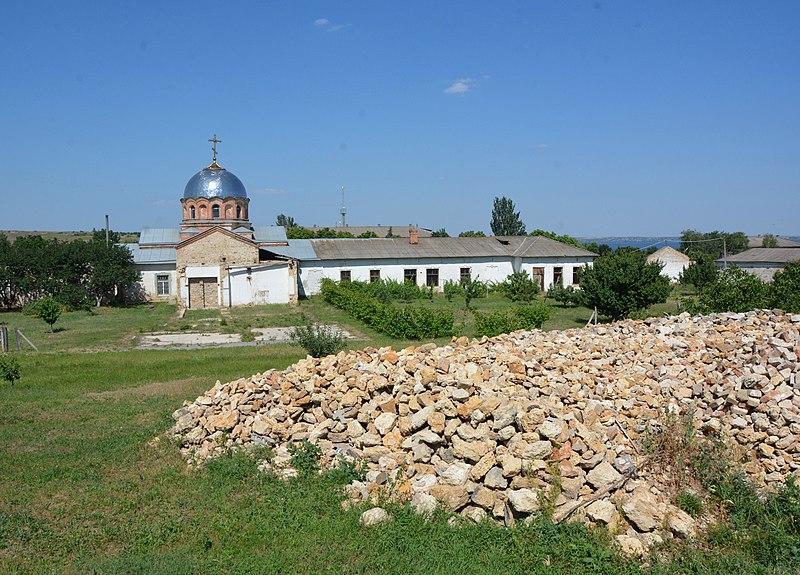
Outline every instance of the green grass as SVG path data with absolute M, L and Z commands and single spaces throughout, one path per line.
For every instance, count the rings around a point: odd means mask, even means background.
M 360 509 L 341 510 L 339 485 L 327 478 L 308 478 L 286 483 L 256 472 L 253 461 L 240 454 L 224 457 L 202 472 L 188 472 L 176 446 L 163 434 L 172 424 L 170 413 L 214 384 L 274 368 L 284 368 L 305 354 L 298 346 L 282 345 L 178 351 L 96 351 L 123 348 L 138 331 L 173 321 L 171 306 L 147 306 L 129 310 L 103 309 L 93 316 L 80 311 L 64 315 L 64 329 L 48 341 L 44 323 L 38 332 L 33 319 L 17 314 L 1 314 L 2 320 L 11 319 L 54 349 L 92 348 L 92 353 L 69 351 L 18 354 L 23 378 L 14 386 L 0 385 L 0 573 L 204 574 L 209 573 L 559 573 L 564 574 L 795 573 L 794 537 L 774 538 L 768 553 L 754 553 L 734 530 L 719 529 L 701 545 L 668 547 L 663 559 L 653 556 L 647 569 L 610 551 L 608 534 L 578 525 L 554 525 L 545 521 L 509 530 L 490 525 L 450 527 L 443 512 L 427 524 L 404 508 L 393 508 L 394 522 L 368 531 L 357 526 Z M 405 345 L 370 332 L 315 298 L 296 308 L 234 310 L 233 317 L 248 320 L 301 313 L 317 321 L 341 324 L 367 338 L 367 342 L 350 342 L 354 346 Z M 577 322 L 581 310 L 571 310 L 564 322 Z M 768 560 L 786 550 L 784 563 Z M 492 299 L 484 304 L 498 306 L 503 303 Z M 775 535 L 782 537 L 788 532 L 782 527 Z

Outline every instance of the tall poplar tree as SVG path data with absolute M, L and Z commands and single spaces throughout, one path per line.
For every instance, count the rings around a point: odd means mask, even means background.
M 492 232 L 495 236 L 520 236 L 526 234 L 525 224 L 521 220 L 519 212 L 515 212 L 515 206 L 511 199 L 504 197 L 495 197 L 493 207 L 490 225 Z

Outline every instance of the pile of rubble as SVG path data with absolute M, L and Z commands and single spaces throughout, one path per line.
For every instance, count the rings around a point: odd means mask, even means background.
M 351 484 L 350 496 L 367 499 L 379 489 L 390 489 L 423 512 L 439 503 L 473 520 L 517 521 L 546 507 L 557 521 L 568 517 L 611 526 L 621 545 L 632 551 L 667 536 L 691 536 L 695 521 L 673 505 L 656 471 L 643 465 L 642 440 L 670 412 L 693 412 L 696 429 L 722 436 L 743 458 L 743 468 L 753 480 L 766 485 L 782 481 L 800 467 L 800 365 L 797 360 L 800 316 L 762 310 L 741 314 L 656 318 L 557 332 L 520 332 L 478 341 L 461 337 L 442 347 L 429 344 L 395 351 L 390 348 L 358 350 L 318 359 L 307 358 L 282 371 L 272 371 L 228 383 L 221 383 L 175 412 L 175 432 L 188 458 L 197 463 L 231 448 L 265 444 L 275 449 L 277 465 L 288 459 L 287 448 L 292 442 L 311 441 L 322 449 L 323 464 L 331 464 L 342 454 L 368 463 L 367 481 Z

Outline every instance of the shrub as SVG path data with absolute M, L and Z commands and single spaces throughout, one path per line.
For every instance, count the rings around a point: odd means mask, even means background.
M 484 313 L 475 311 L 475 329 L 478 336 L 493 337 L 502 333 L 508 333 L 522 329 L 526 330 L 535 329 L 540 329 L 543 324 L 550 317 L 550 309 L 547 305 L 540 303 L 516 306 L 506 310 Z
M 699 295 L 698 300 L 700 311 L 721 312 L 744 312 L 765 307 L 769 304 L 767 285 L 758 277 L 742 270 L 735 265 L 719 272 L 717 280 L 704 288 Z
M 14 386 L 15 381 L 20 379 L 20 366 L 18 360 L 12 356 L 1 355 L 0 358 L 0 376 Z
M 463 292 L 462 287 L 460 284 L 451 280 L 446 280 L 443 286 L 443 291 L 446 298 L 448 302 L 452 301 L 453 297 L 459 295 Z
M 782 271 L 778 271 L 774 276 L 773 281 L 768 290 L 769 303 L 770 307 L 783 309 L 785 312 L 794 313 L 800 313 L 800 262 L 789 262 Z
M 411 306 L 395 306 L 382 302 L 366 293 L 368 288 L 355 282 L 338 283 L 323 278 L 321 291 L 323 298 L 332 305 L 347 312 L 353 318 L 363 322 L 379 332 L 401 339 L 417 339 L 441 337 L 452 335 L 454 318 L 451 310 L 441 309 L 433 309 Z
M 287 449 L 291 456 L 291 465 L 298 473 L 302 477 L 307 477 L 317 474 L 320 468 L 319 464 L 321 453 L 320 447 L 313 443 L 307 440 L 298 442 L 294 442 L 289 445 Z
M 574 305 L 572 306 L 581 305 L 582 292 L 572 286 L 565 286 L 553 284 L 547 291 L 547 297 L 551 298 L 565 306 Z
M 323 357 L 329 355 L 336 354 L 345 347 L 345 335 L 340 331 L 328 326 L 320 325 L 315 324 L 295 327 L 290 334 L 291 341 L 302 346 L 308 354 L 314 357 Z
M 34 315 L 49 325 L 52 332 L 54 323 L 58 320 L 62 312 L 62 307 L 60 303 L 51 297 L 45 297 L 36 302 L 34 310 Z
M 516 302 L 531 302 L 539 292 L 539 287 L 527 273 L 521 271 L 515 272 L 507 276 L 506 280 L 495 287 L 509 299 Z
M 676 497 L 675 502 L 678 508 L 684 511 L 693 517 L 699 516 L 703 510 L 703 502 L 701 497 L 697 494 L 690 491 L 681 491 Z
M 487 292 L 487 285 L 476 277 L 477 278 L 462 279 L 460 283 L 461 290 L 465 299 L 465 308 L 470 309 L 471 300 L 480 297 L 484 297 Z

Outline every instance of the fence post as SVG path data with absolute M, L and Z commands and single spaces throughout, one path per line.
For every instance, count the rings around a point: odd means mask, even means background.
M 3 325 L 0 329 L 0 349 L 3 353 L 7 353 L 9 351 L 8 346 L 8 328 Z

